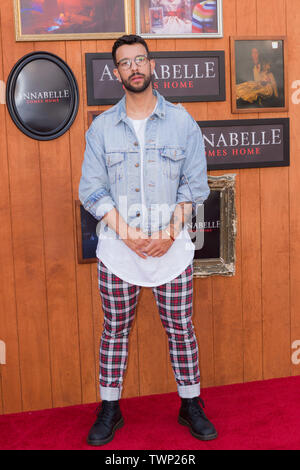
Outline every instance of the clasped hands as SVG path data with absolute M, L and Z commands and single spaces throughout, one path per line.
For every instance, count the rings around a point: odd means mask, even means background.
M 149 237 L 140 228 L 128 227 L 128 233 L 127 238 L 123 239 L 124 243 L 131 249 L 139 256 L 145 259 L 149 256 L 156 257 L 161 257 L 168 251 L 174 241 L 168 236 L 164 230 L 155 232 Z

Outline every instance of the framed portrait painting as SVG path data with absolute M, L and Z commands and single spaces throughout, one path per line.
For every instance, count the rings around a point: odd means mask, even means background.
M 223 36 L 222 9 L 222 0 L 135 0 L 136 10 L 136 23 L 137 33 L 143 37 L 148 38 L 209 38 L 207 37 L 217 38 Z
M 287 41 L 285 37 L 231 37 L 231 71 L 232 93 L 232 113 L 275 112 L 284 112 L 288 110 L 288 98 L 287 57 Z
M 17 41 L 83 40 L 92 39 L 105 39 L 116 38 L 123 34 L 131 34 L 131 0 L 14 0 L 15 17 L 16 37 Z

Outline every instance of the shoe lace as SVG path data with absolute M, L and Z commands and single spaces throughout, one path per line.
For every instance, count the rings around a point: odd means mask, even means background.
M 107 424 L 108 419 L 110 422 L 112 414 L 112 410 L 107 406 L 102 405 L 104 404 L 99 404 L 95 412 L 97 414 L 97 418 L 96 423 L 99 423 L 100 421 L 105 424 Z
M 202 408 L 202 407 L 205 408 L 205 405 L 203 399 L 200 397 L 195 397 L 193 400 L 192 405 L 192 409 L 194 416 L 200 416 L 204 419 L 207 420 L 207 418 Z

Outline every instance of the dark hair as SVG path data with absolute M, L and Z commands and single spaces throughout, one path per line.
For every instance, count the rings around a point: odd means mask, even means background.
M 115 65 L 117 65 L 116 58 L 116 52 L 118 48 L 124 45 L 140 44 L 144 46 L 146 50 L 148 55 L 149 55 L 149 49 L 147 44 L 145 40 L 141 37 L 137 35 L 123 35 L 123 36 L 117 39 L 114 44 L 112 50 L 112 54 L 113 60 Z

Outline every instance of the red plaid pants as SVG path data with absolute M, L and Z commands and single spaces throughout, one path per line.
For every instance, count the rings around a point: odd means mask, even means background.
M 137 302 L 141 287 L 128 283 L 112 273 L 102 262 L 98 259 L 98 281 L 104 315 L 104 321 L 100 347 L 100 391 L 102 400 L 118 400 L 121 395 L 123 379 L 127 364 L 128 352 L 128 338 L 135 314 Z M 163 285 L 152 287 L 161 320 L 168 337 L 169 349 L 171 362 L 177 384 L 179 395 L 183 398 L 191 398 L 200 394 L 200 378 L 197 342 L 192 321 L 193 279 L 193 262 L 178 277 Z

